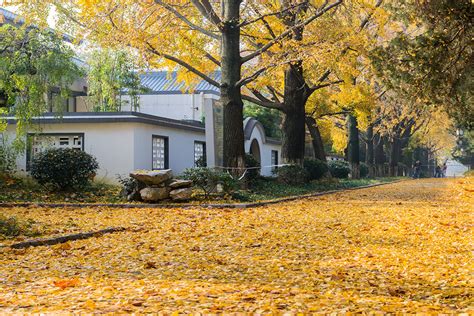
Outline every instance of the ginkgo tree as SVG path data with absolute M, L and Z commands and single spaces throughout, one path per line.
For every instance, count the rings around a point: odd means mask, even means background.
M 345 82 L 353 82 L 352 77 L 357 76 L 359 64 L 357 58 L 368 49 L 374 26 L 370 32 L 365 32 L 370 19 L 381 16 L 379 11 L 382 1 L 363 1 L 353 0 L 347 1 L 332 12 L 319 19 L 314 23 L 298 28 L 290 40 L 275 46 L 273 50 L 263 56 L 259 61 L 267 65 L 274 60 L 282 60 L 281 55 L 287 57 L 287 62 L 279 64 L 272 72 L 268 72 L 252 83 L 247 85 L 259 105 L 281 111 L 283 116 L 282 130 L 283 134 L 283 143 L 282 154 L 284 161 L 292 163 L 301 163 L 304 157 L 305 139 L 305 123 L 312 136 L 315 155 L 320 160 L 325 161 L 325 156 L 319 130 L 315 118 L 312 114 L 319 105 L 312 101 L 312 97 L 316 92 L 327 87 Z M 289 11 L 284 15 L 274 17 L 267 19 L 263 34 L 251 34 L 263 41 L 274 39 L 275 25 L 280 25 L 273 20 L 280 20 L 286 25 L 296 25 L 305 11 L 306 7 L 299 7 Z M 312 104 L 314 108 L 308 107 L 308 103 Z M 250 98 L 247 94 L 244 98 Z
M 473 36 L 474 4 L 471 0 L 459 0 L 455 1 L 445 0 L 432 1 L 426 0 L 409 0 L 397 1 L 393 0 L 391 4 L 391 9 L 401 26 L 388 43 L 377 48 L 372 54 L 374 66 L 377 68 L 379 77 L 385 85 L 401 94 L 416 96 L 433 107 L 443 107 L 450 115 L 456 119 L 458 124 L 468 129 L 472 129 L 474 120 L 473 93 L 473 49 L 472 40 Z
M 292 39 L 295 32 L 342 4 L 344 0 L 320 1 L 301 0 L 303 1 L 263 2 L 257 7 L 253 6 L 254 1 L 226 0 L 217 2 L 208 0 L 150 1 L 115 0 L 111 1 L 89 0 L 76 0 L 74 1 L 46 1 L 31 3 L 27 1 L 15 1 L 33 21 L 47 18 L 34 13 L 41 12 L 48 12 L 47 8 L 54 8 L 60 18 L 76 22 L 75 34 L 106 46 L 122 44 L 136 48 L 149 62 L 152 67 L 158 68 L 179 69 L 178 78 L 190 85 L 198 80 L 204 80 L 220 89 L 220 101 L 223 106 L 224 125 L 223 132 L 223 163 L 226 168 L 244 168 L 244 137 L 242 125 L 243 112 L 242 88 L 253 81 L 266 71 L 280 63 L 279 58 L 266 64 L 259 61 L 278 44 Z M 255 45 L 248 45 L 241 38 L 246 38 L 251 42 L 253 32 L 263 30 L 266 26 L 268 18 L 285 15 L 297 7 L 304 7 L 304 13 L 295 23 L 280 23 L 272 37 L 265 41 L 255 38 Z M 260 101 L 254 98 L 245 97 L 251 101 Z M 220 75 L 215 74 L 220 69 Z M 292 57 L 286 56 L 285 60 Z

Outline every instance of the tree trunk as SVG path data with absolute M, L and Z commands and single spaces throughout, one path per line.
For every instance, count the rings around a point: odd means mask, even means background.
M 223 23 L 221 57 L 221 65 L 222 75 L 220 93 L 221 91 L 221 101 L 223 105 L 224 136 L 223 149 L 223 158 L 225 167 L 236 168 L 245 168 L 244 134 L 243 129 L 243 103 L 241 93 L 241 88 L 236 84 L 241 78 L 240 34 L 240 29 L 239 25 L 240 15 L 240 0 L 225 0 L 223 3 Z M 244 171 L 242 170 L 234 170 L 236 175 Z
M 351 179 L 360 179 L 360 163 L 359 140 L 359 131 L 357 127 L 357 121 L 354 115 L 348 115 L 347 118 L 348 140 L 347 155 L 350 166 L 351 172 Z
M 282 134 L 282 161 L 285 163 L 302 165 L 304 160 L 305 140 L 305 110 L 306 96 L 305 89 L 301 88 L 303 76 L 303 70 L 300 62 L 289 66 L 285 73 L 285 86 L 283 110 Z
M 398 176 L 398 163 L 400 159 L 400 141 L 399 139 L 396 135 L 390 142 L 390 147 L 389 145 L 390 150 L 389 161 L 389 176 L 394 177 L 394 176 Z
M 374 136 L 373 131 L 373 125 L 369 125 L 366 132 L 366 139 L 367 137 L 366 146 L 366 162 L 368 169 L 368 174 L 369 178 L 373 178 L 375 176 L 374 161 L 374 145 L 373 140 Z
M 305 149 L 305 106 L 307 99 L 307 86 L 305 82 L 303 71 L 303 64 L 302 59 L 294 62 L 289 63 L 284 74 L 284 92 L 282 112 L 283 112 L 282 133 L 282 159 L 284 163 L 303 165 Z M 282 8 L 287 9 L 282 15 L 283 22 L 289 28 L 294 27 L 299 21 L 299 14 L 308 9 L 307 4 L 298 8 L 290 8 L 295 5 L 293 0 L 282 0 Z M 291 36 L 293 40 L 299 42 L 303 40 L 303 36 L 304 26 L 293 29 Z
M 374 155 L 375 173 L 376 177 L 382 177 L 385 175 L 384 172 L 385 154 L 384 153 L 384 139 L 379 134 L 375 134 L 373 142 L 374 142 Z
M 323 142 L 321 136 L 317 123 L 315 118 L 311 116 L 306 116 L 306 125 L 310 133 L 312 140 L 313 147 L 314 153 L 315 158 L 320 160 L 324 162 L 326 162 L 326 155 Z

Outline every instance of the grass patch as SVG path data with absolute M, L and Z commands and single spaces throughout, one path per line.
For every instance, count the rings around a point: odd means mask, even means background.
M 6 217 L 0 214 L 0 239 L 10 238 L 15 237 L 22 236 L 33 237 L 41 235 L 42 231 L 37 226 L 35 221 L 30 219 L 25 221 L 21 220 L 16 217 Z
M 338 179 L 334 178 L 330 179 L 323 179 L 300 185 L 289 185 L 279 182 L 275 179 L 271 178 L 263 178 L 255 181 L 254 182 L 249 190 L 244 191 L 240 191 L 234 194 L 233 198 L 238 201 L 247 202 L 268 200 L 285 197 L 302 195 L 319 192 L 359 187 L 369 185 L 395 181 L 402 178 L 388 178 L 366 179 L 359 179 L 355 180 L 349 179 Z
M 11 178 L 0 182 L 0 202 L 18 202 L 75 203 L 129 203 L 121 194 L 122 187 L 118 185 L 113 185 L 100 182 L 95 182 L 83 188 L 70 191 L 59 191 L 40 185 L 30 178 Z M 207 198 L 197 194 L 194 201 L 189 201 L 194 204 L 223 203 L 255 202 L 292 196 L 296 196 L 319 192 L 358 187 L 373 184 L 395 181 L 402 178 L 388 178 L 366 179 L 350 180 L 352 179 L 323 179 L 299 185 L 297 184 L 291 185 L 279 182 L 276 178 L 266 178 L 262 177 L 253 181 L 249 189 L 236 191 L 232 195 L 212 194 Z M 196 187 L 196 193 L 200 192 Z M 171 201 L 165 201 L 162 203 L 168 203 Z
M 120 195 L 121 187 L 117 185 L 113 185 L 97 181 L 80 189 L 65 191 L 59 191 L 49 187 L 40 185 L 31 178 L 27 177 L 21 178 L 10 178 L 0 182 L 0 202 L 38 202 L 61 203 L 120 203 L 125 201 Z

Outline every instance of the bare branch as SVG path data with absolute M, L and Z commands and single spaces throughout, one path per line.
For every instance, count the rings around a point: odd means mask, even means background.
M 218 60 L 213 56 L 210 53 L 206 52 L 205 51 L 205 56 L 212 62 L 218 66 L 220 67 L 221 65 L 220 61 Z
M 271 86 L 267 85 L 267 89 L 271 92 L 274 99 L 276 101 L 280 103 L 281 102 L 279 98 L 280 97 L 284 97 L 284 95 L 283 94 L 278 92 L 276 89 Z
M 272 47 L 278 42 L 288 36 L 297 29 L 309 24 L 322 15 L 333 8 L 341 4 L 344 0 L 338 0 L 332 4 L 328 6 L 324 6 L 318 10 L 315 14 L 310 17 L 302 22 L 297 24 L 290 28 L 278 36 L 273 40 L 269 42 L 254 52 L 242 58 L 240 62 L 245 63 L 259 56 L 264 53 Z
M 163 2 L 164 1 L 158 0 L 154 0 L 156 4 L 160 5 L 173 14 L 187 25 L 192 29 L 201 32 L 201 33 L 210 37 L 214 39 L 219 40 L 221 39 L 220 35 L 216 34 L 213 32 L 197 25 L 193 23 L 183 15 L 179 12 L 171 5 Z
M 280 15 L 288 11 L 303 5 L 306 5 L 306 2 L 301 2 L 286 8 L 277 12 L 275 12 L 264 14 L 252 20 L 246 21 L 241 22 L 238 26 L 243 27 L 257 22 L 261 20 L 263 20 L 267 17 L 273 16 Z
M 373 16 L 374 12 L 374 11 L 367 15 L 367 17 L 360 23 L 359 30 L 360 31 L 362 31 L 368 23 L 369 22 L 371 17 Z M 380 7 L 383 1 L 384 0 L 377 0 L 376 5 L 375 3 L 375 8 L 376 8 Z
M 330 86 L 339 84 L 344 82 L 344 80 L 338 80 L 336 81 L 330 82 L 323 84 L 319 84 L 315 86 L 309 88 L 310 92 L 311 93 L 317 90 Z
M 276 109 L 281 110 L 282 108 L 282 107 L 281 103 L 274 102 L 268 101 L 263 101 L 253 97 L 246 95 L 242 95 L 242 99 L 256 104 L 260 106 L 272 109 Z
M 318 119 L 326 116 L 331 116 L 342 115 L 346 115 L 352 112 L 350 111 L 338 111 L 340 112 L 324 113 L 320 115 L 318 115 Z
M 268 69 L 277 65 L 273 64 L 270 64 L 270 65 L 263 67 L 256 71 L 251 75 L 247 77 L 243 78 L 240 79 L 236 84 L 237 87 L 240 87 L 245 85 L 255 80 L 256 79 L 264 72 Z
M 191 1 L 194 5 L 204 17 L 218 27 L 221 28 L 222 22 L 218 15 L 215 12 L 212 7 L 212 6 L 208 0 L 191 0 Z

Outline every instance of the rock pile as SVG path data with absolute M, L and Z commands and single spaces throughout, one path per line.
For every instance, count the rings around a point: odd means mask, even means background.
M 190 199 L 192 195 L 192 181 L 188 180 L 184 180 L 174 179 L 173 176 L 172 170 L 168 169 L 169 170 L 156 170 L 152 171 L 148 170 L 138 170 L 130 173 L 130 177 L 138 181 L 140 185 L 138 190 L 139 196 L 144 202 L 156 202 L 168 199 L 175 201 L 185 201 Z M 138 198 L 138 193 L 134 195 Z

